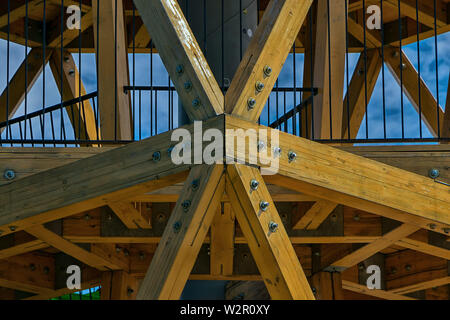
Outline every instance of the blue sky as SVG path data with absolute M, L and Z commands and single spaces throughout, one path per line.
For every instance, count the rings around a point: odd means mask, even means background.
M 401 138 L 400 97 L 400 87 L 394 80 L 387 67 L 385 67 L 385 94 L 387 134 L 388 138 Z M 43 105 L 48 106 L 60 103 L 60 96 L 48 64 L 45 69 L 45 104 L 43 100 L 43 93 L 44 75 L 41 75 L 28 95 L 28 112 L 39 110 Z M 435 47 L 434 38 L 429 38 L 420 42 L 420 58 L 422 77 L 435 97 L 437 96 L 436 83 L 436 74 Z M 450 33 L 438 36 L 439 101 L 441 106 L 445 106 L 448 83 L 450 63 Z M 369 138 L 383 138 L 383 116 L 382 83 L 380 74 L 373 96 L 368 106 L 368 119 L 369 127 L 367 131 Z M 96 71 L 94 54 L 73 54 L 74 58 L 78 66 L 81 58 L 81 72 L 83 82 L 88 93 L 96 91 Z M 131 82 L 133 78 L 133 70 L 136 69 L 135 80 L 135 85 L 150 85 L 150 54 L 135 54 L 135 68 L 133 68 L 133 55 L 129 54 L 129 61 Z M 407 138 L 419 137 L 419 116 L 404 95 L 405 134 Z M 136 127 L 136 138 L 144 138 L 150 136 L 150 92 L 143 92 L 141 98 L 142 107 L 141 112 L 141 131 Z M 158 133 L 168 130 L 168 94 L 164 92 L 158 92 Z M 159 85 L 164 86 L 168 84 L 168 75 L 158 55 L 153 54 L 153 85 Z M 9 77 L 11 78 L 25 57 L 25 50 L 23 46 L 11 43 L 10 48 L 10 66 Z M 293 55 L 290 54 L 279 77 L 279 87 L 293 87 L 294 72 L 293 63 Z M 6 41 L 0 40 L 0 90 L 5 90 L 7 75 L 6 64 L 7 50 Z M 303 54 L 296 54 L 296 85 L 301 88 L 303 76 Z M 403 48 L 405 52 L 416 68 L 418 67 L 417 50 L 417 44 L 412 44 Z M 349 73 L 351 77 L 358 58 L 358 54 L 349 54 Z M 274 92 L 270 98 L 271 103 L 270 122 L 274 121 L 276 117 L 275 105 L 276 97 Z M 52 138 L 52 131 L 50 125 L 50 117 L 46 116 L 45 138 Z M 287 110 L 291 110 L 294 105 L 294 97 L 292 93 L 287 93 Z M 176 93 L 174 93 L 174 125 L 177 126 L 177 107 L 178 101 Z M 136 92 L 135 99 L 136 123 L 137 125 L 139 111 L 138 106 L 139 97 Z M 365 119 L 359 133 L 358 138 L 364 138 L 366 134 Z M 423 137 L 432 137 L 425 125 L 422 125 Z M 14 125 L 12 132 L 14 138 L 19 138 L 18 125 Z M 54 114 L 53 120 L 55 124 L 60 123 L 60 112 Z M 283 98 L 280 94 L 279 116 L 283 111 Z M 262 115 L 262 123 L 267 123 L 267 108 Z M 70 126 L 67 115 L 63 114 L 63 118 L 66 128 Z M 24 103 L 15 116 L 24 115 Z M 41 138 L 41 133 L 34 129 L 34 138 Z M 34 128 L 39 128 L 39 120 L 35 119 L 33 123 Z M 67 134 L 68 139 L 73 138 L 73 134 L 68 129 Z M 60 133 L 56 129 L 55 138 L 60 139 Z M 6 132 L 2 132 L 2 138 L 6 139 Z M 296 99 L 298 105 L 300 99 L 300 93 Z M 155 125 L 153 121 L 153 135 L 155 132 Z M 26 136 L 30 136 L 29 129 Z

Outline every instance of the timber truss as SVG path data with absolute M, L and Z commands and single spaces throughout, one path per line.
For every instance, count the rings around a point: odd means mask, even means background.
M 319 273 L 312 281 L 320 298 L 326 298 L 327 291 L 342 271 L 395 244 L 425 252 L 449 260 L 450 251 L 407 238 L 422 228 L 447 236 L 450 229 L 450 188 L 428 178 L 338 149 L 255 124 L 259 117 L 310 7 L 313 0 L 287 0 L 271 1 L 226 95 L 222 93 L 177 2 L 172 0 L 151 1 L 135 0 L 135 4 L 156 45 L 191 120 L 203 121 L 203 129 L 214 128 L 223 133 L 225 150 L 224 164 L 174 165 L 169 152 L 173 146 L 169 132 L 32 175 L 0 186 L 0 231 L 2 237 L 23 232 L 34 236 L 35 240 L 0 251 L 0 257 L 4 258 L 50 246 L 100 271 L 118 270 L 102 277 L 119 278 L 128 288 L 127 295 L 141 299 L 179 299 L 210 229 L 210 241 L 222 246 L 211 267 L 212 274 L 225 279 L 233 274 L 232 265 L 234 240 L 234 215 L 238 221 L 243 237 L 242 242 L 247 243 L 262 278 L 272 299 L 316 299 L 292 243 L 294 238 L 288 233 L 285 219 L 279 213 L 266 183 L 295 191 L 295 195 L 315 200 L 314 205 L 291 229 L 317 229 L 340 204 L 397 221 L 396 226 L 382 236 L 364 240 L 365 245 L 330 263 L 325 270 L 332 273 Z M 63 237 L 57 220 L 83 216 L 89 224 L 93 217 L 85 214 L 107 206 L 128 229 L 141 229 L 149 240 L 149 218 L 130 203 L 160 190 L 184 182 L 160 239 L 151 240 L 159 243 L 138 292 L 127 281 L 130 264 L 116 256 L 117 251 L 104 243 L 84 247 L 76 244 L 80 239 Z M 258 150 L 256 155 L 247 150 L 242 153 L 228 133 L 230 129 L 256 130 L 263 129 L 269 132 L 265 152 Z M 44 283 L 40 285 L 22 284 L 14 277 L 0 280 L 0 285 L 35 293 L 41 298 L 53 296 L 56 292 Z M 368 294 L 391 299 L 406 299 L 405 293 L 411 292 L 411 287 L 396 292 L 376 290 Z M 260 170 L 276 157 L 279 161 L 279 169 L 276 175 L 261 175 Z M 343 280 L 344 289 L 368 293 L 367 289 L 358 284 Z M 449 277 L 445 276 L 422 286 L 428 287 L 449 284 Z M 112 223 L 116 217 L 99 210 Z M 272 131 L 277 131 L 279 139 L 271 141 Z M 186 82 L 193 84 L 190 91 L 183 90 Z M 88 286 L 91 269 L 83 280 Z M 194 124 L 184 127 L 194 134 Z M 222 214 L 221 205 L 225 196 L 227 201 Z M 111 242 L 120 243 L 121 239 L 111 237 Z M 85 242 L 89 242 L 89 234 L 85 235 Z M 144 253 L 138 256 L 147 261 Z M 55 270 L 46 270 L 51 275 Z

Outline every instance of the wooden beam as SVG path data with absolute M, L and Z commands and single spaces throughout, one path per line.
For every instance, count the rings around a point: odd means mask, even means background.
M 291 49 L 308 12 L 312 2 L 311 0 L 284 0 L 276 1 L 272 0 L 269 4 L 262 19 L 240 64 L 228 91 L 225 98 L 225 108 L 226 112 L 252 121 L 256 121 L 262 112 L 267 100 L 286 59 Z M 255 105 L 249 108 L 249 98 L 255 99 Z M 260 90 L 254 88 L 259 81 L 264 87 Z M 268 67 L 272 68 L 269 73 L 267 67 Z
M 431 92 L 421 77 L 420 82 L 420 87 L 418 80 L 419 77 L 417 72 L 413 65 L 403 51 L 401 53 L 401 58 L 402 66 L 400 63 L 400 54 L 398 48 L 385 47 L 385 61 L 392 74 L 399 85 L 403 82 L 403 91 L 417 112 L 419 112 L 419 107 L 420 105 L 422 116 L 421 118 L 427 126 L 430 131 L 434 136 L 438 136 L 438 115 L 440 124 L 444 124 L 444 113 L 441 107 L 437 105 L 437 103 Z M 421 100 L 419 102 L 419 89 L 420 91 Z
M 390 290 L 389 291 L 389 292 L 397 294 L 402 294 L 402 295 L 423 290 L 450 284 L 450 276 L 445 277 L 432 280 L 422 282 L 415 284 L 402 287 Z
M 78 38 L 79 36 L 93 25 L 93 21 L 92 10 L 90 10 L 81 17 L 80 24 L 80 29 L 67 29 L 66 21 L 63 21 L 64 29 L 61 37 L 61 16 L 59 16 L 55 23 L 50 31 L 50 33 L 47 37 L 48 41 L 47 47 L 58 48 L 65 47 L 72 43 L 72 41 Z M 64 2 L 66 6 L 66 0 Z M 96 33 L 96 28 L 94 32 Z M 79 6 L 79 3 L 76 5 Z
M 447 93 L 446 105 L 445 110 L 444 121 L 442 125 L 441 124 L 442 131 L 441 136 L 445 138 L 450 138 L 450 74 L 449 72 L 449 77 Z
M 48 294 L 54 290 L 55 282 L 55 277 L 54 258 L 48 254 L 42 253 L 29 253 L 9 258 L 4 260 L 0 260 L 0 287 L 3 287 L 38 294 Z
M 438 28 L 443 27 L 447 25 L 446 2 L 441 0 L 436 0 L 436 11 L 434 11 L 434 1 L 418 1 L 418 7 L 416 7 L 416 0 L 397 0 L 388 0 L 385 2 L 393 8 L 398 9 L 399 2 L 400 4 L 400 10 L 401 14 L 415 20 L 417 19 L 417 13 L 418 15 L 418 21 L 422 24 L 434 29 L 434 25 L 435 21 L 434 12 L 436 12 L 436 24 Z
M 369 258 L 378 252 L 385 249 L 389 247 L 395 243 L 399 240 L 404 238 L 410 235 L 419 230 L 418 227 L 406 224 L 404 224 L 386 234 L 381 238 L 369 244 L 368 244 L 337 261 L 333 262 L 329 268 L 334 269 L 340 271 L 344 270 L 353 266 Z
M 176 1 L 166 0 L 156 1 L 134 0 L 135 5 L 160 54 L 162 60 L 176 88 L 185 110 L 191 120 L 204 120 L 223 113 L 223 94 L 188 24 L 180 7 Z
M 151 229 L 151 217 L 142 212 L 140 205 L 139 209 L 134 205 L 130 202 L 126 201 L 120 201 L 118 202 L 109 202 L 108 205 L 125 225 L 130 229 L 135 229 L 139 228 L 146 229 Z
M 322 272 L 318 272 L 311 277 L 311 284 L 315 291 L 315 295 L 317 300 L 343 300 L 342 286 L 341 273 Z
M 132 140 L 133 135 L 132 128 L 131 102 L 129 93 L 125 93 L 124 86 L 129 85 L 129 75 L 126 33 L 126 25 L 124 19 L 123 0 L 104 0 L 99 2 L 93 0 L 93 4 L 92 12 L 94 24 L 94 31 L 98 28 L 99 32 L 94 32 L 95 45 L 98 56 L 98 105 L 102 138 L 106 140 Z M 99 17 L 96 16 L 98 11 L 100 12 Z
M 235 216 L 230 203 L 224 203 L 223 206 L 219 206 L 218 210 L 211 225 L 210 254 L 210 271 L 212 275 L 218 275 L 229 276 L 233 274 L 234 245 L 235 225 Z
M 138 289 L 138 280 L 132 275 L 124 271 L 114 271 L 110 272 L 103 272 L 102 276 L 101 291 L 101 300 L 135 300 Z
M 11 8 L 9 15 L 9 23 L 11 24 L 16 21 L 21 19 L 21 18 L 25 17 L 26 13 L 26 1 L 28 2 L 28 12 L 30 13 L 34 11 L 40 7 L 42 7 L 42 0 L 14 0 L 10 2 Z M 0 20 L 0 29 L 8 25 L 8 10 L 7 3 L 4 3 L 2 9 Z
M 355 292 L 366 295 L 372 296 L 383 299 L 388 300 L 418 300 L 416 299 L 405 296 L 388 291 L 375 289 L 368 289 L 367 286 L 351 282 L 346 280 L 342 280 L 342 287 L 343 289 Z
M 443 248 L 438 247 L 434 245 L 429 244 L 425 242 L 409 238 L 399 239 L 395 244 L 396 245 L 413 250 L 421 252 L 448 260 L 450 260 L 450 250 Z
M 19 255 L 38 250 L 43 249 L 48 247 L 48 245 L 41 240 L 39 239 L 35 239 L 37 240 L 34 240 L 19 244 L 0 250 L 0 259 L 6 259 L 10 257 Z
M 338 204 L 330 201 L 324 200 L 319 200 L 305 213 L 295 225 L 292 229 L 301 229 L 314 230 L 318 228 L 322 223 L 334 210 Z
M 7 121 L 7 118 L 11 119 L 24 100 L 26 95 L 31 89 L 39 77 L 43 69 L 43 50 L 39 48 L 33 48 L 28 54 L 26 58 L 19 67 L 7 86 L 2 93 L 0 97 L 0 122 Z M 45 55 L 45 63 L 47 63 L 52 54 L 52 50 L 46 50 Z
M 61 50 L 54 50 L 54 51 L 50 60 L 50 66 L 56 83 L 64 101 L 71 100 L 86 95 L 86 91 L 82 82 L 74 60 L 72 56 L 69 52 L 65 51 L 61 57 Z M 71 106 L 66 107 L 67 114 L 72 124 L 75 138 L 82 140 L 101 140 L 101 134 L 98 129 L 95 114 L 89 99 L 81 103 L 77 103 Z
M 314 296 L 295 252 L 285 230 L 282 222 L 268 191 L 258 170 L 244 165 L 228 165 L 227 170 L 227 187 L 226 191 L 231 200 L 231 204 L 243 233 L 247 240 L 252 254 L 272 299 L 314 300 Z M 251 183 L 255 179 L 259 184 L 258 189 L 251 188 Z M 261 209 L 261 202 L 267 202 L 268 206 L 266 210 Z M 275 226 L 276 223 L 277 228 L 270 230 L 270 226 Z
M 26 229 L 26 233 L 27 232 L 51 246 L 67 254 L 88 265 L 101 270 L 118 270 L 122 269 L 122 267 L 107 259 L 98 255 L 92 253 L 69 241 L 65 239 L 53 232 L 49 230 L 43 226 L 35 226 L 30 228 Z
M 382 67 L 382 60 L 377 49 L 367 50 L 367 57 L 365 52 L 361 53 L 354 72 L 348 89 L 344 99 L 343 106 L 342 135 L 342 139 L 356 139 L 362 122 L 366 113 L 366 100 L 368 105 L 370 101 Z M 366 87 L 367 89 L 367 99 L 366 96 Z
M 363 45 L 366 43 L 366 47 L 369 48 L 380 48 L 382 44 L 381 40 L 378 36 L 367 29 L 365 31 L 365 43 L 364 40 L 364 27 L 366 26 L 362 26 L 350 17 L 348 17 L 347 24 L 348 32 L 354 37 Z M 365 24 L 365 20 L 363 19 L 363 20 Z
M 145 277 L 138 292 L 137 299 L 142 300 L 163 299 L 161 300 L 179 299 L 193 267 L 204 239 L 220 203 L 220 198 L 224 191 L 224 165 L 215 165 L 211 166 L 201 165 L 192 168 L 182 193 L 183 197 L 179 199 L 169 220 L 160 243 L 157 248 Z
M 450 225 L 450 192 L 447 186 L 436 183 L 430 179 L 368 159 L 363 158 L 343 151 L 282 132 L 278 132 L 278 139 L 271 142 L 272 129 L 239 119 L 227 115 L 226 124 L 226 130 L 240 128 L 244 130 L 252 129 L 257 132 L 261 129 L 267 130 L 267 146 L 281 147 L 282 152 L 278 164 L 278 174 L 264 177 L 267 182 L 279 185 L 303 193 L 383 216 L 429 230 L 445 234 L 444 229 Z M 226 140 L 226 158 L 243 163 L 251 163 L 247 150 L 245 154 L 239 154 L 233 137 L 229 136 Z M 272 155 L 261 151 L 258 155 L 258 165 L 266 167 L 270 164 L 274 165 Z M 288 154 L 293 157 L 289 160 Z
M 3 235 L 29 227 L 106 205 L 108 202 L 126 200 L 138 194 L 142 194 L 177 183 L 182 182 L 186 176 L 186 171 L 192 166 L 188 164 L 175 165 L 167 151 L 173 145 L 171 138 L 171 131 L 119 148 L 110 150 L 92 157 L 75 162 L 31 176 L 13 181 L 0 187 L 0 206 L 3 210 L 0 214 L 0 229 Z M 220 130 L 224 125 L 223 115 L 203 123 L 203 129 L 214 128 Z M 184 127 L 193 134 L 194 125 Z
M 337 1 L 319 0 L 317 11 L 317 22 L 314 65 L 314 87 L 318 89 L 318 93 L 314 98 L 314 137 L 317 139 L 326 139 L 341 138 L 342 134 L 342 117 L 343 113 L 342 102 L 345 72 L 345 43 L 346 31 L 345 18 L 347 14 L 344 1 Z

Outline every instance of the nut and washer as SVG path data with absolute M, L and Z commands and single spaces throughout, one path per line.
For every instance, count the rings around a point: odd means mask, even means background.
M 158 150 L 157 152 L 154 152 L 152 158 L 153 161 L 155 162 L 159 162 L 161 159 L 161 154 Z
M 8 170 L 5 170 L 4 174 L 4 178 L 7 180 L 11 180 L 15 179 L 16 175 L 14 170 L 10 169 L 6 169 Z
M 293 151 L 289 151 L 288 155 L 288 159 L 290 163 L 291 162 L 295 160 L 297 156 L 297 154 Z
M 269 231 L 272 233 L 276 232 L 278 228 L 278 224 L 272 221 L 269 224 Z
M 265 86 L 263 82 L 259 81 L 257 81 L 255 85 L 255 87 L 257 91 L 258 92 L 262 92 L 264 88 L 264 86 Z
M 188 81 L 189 82 L 185 82 L 184 85 L 185 90 L 189 92 L 190 90 L 191 92 L 192 87 L 192 83 Z
M 264 74 L 266 77 L 270 77 L 272 74 L 272 68 L 270 66 L 266 65 L 263 70 Z
M 196 180 L 192 181 L 191 186 L 193 191 L 194 189 L 194 191 L 198 190 L 200 184 L 200 180 L 198 179 L 194 179 Z
M 256 100 L 252 97 L 250 97 L 247 102 L 248 109 L 250 109 L 250 110 L 254 108 L 256 104 Z
M 176 70 L 177 74 L 182 74 L 184 71 L 184 69 L 182 65 L 177 65 Z
M 185 213 L 186 212 L 189 210 L 189 209 L 191 205 L 191 201 L 189 200 L 185 200 L 181 205 Z
M 181 230 L 182 224 L 180 221 L 178 221 L 174 223 L 173 228 L 174 232 L 177 233 Z
M 434 168 L 433 168 L 429 170 L 429 174 L 428 172 L 430 178 L 435 179 L 439 177 L 440 175 L 440 171 L 438 169 Z
M 252 181 L 251 179 L 250 185 L 251 189 L 255 191 L 257 190 L 259 186 L 259 182 L 258 181 L 253 179 Z
M 197 98 L 195 98 L 192 102 L 192 104 L 194 108 L 198 108 L 199 107 L 201 103 L 199 99 Z
M 261 201 L 260 204 L 260 209 L 263 211 L 267 211 L 268 208 L 270 204 L 268 203 L 270 202 L 265 201 Z

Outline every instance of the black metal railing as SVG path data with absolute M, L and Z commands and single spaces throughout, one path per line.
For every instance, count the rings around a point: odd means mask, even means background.
M 109 67 L 114 71 L 115 92 L 106 93 L 116 97 L 112 106 L 102 106 L 97 93 L 100 87 L 99 66 L 99 47 L 106 38 L 95 18 L 103 15 L 99 0 L 53 1 L 43 0 L 38 4 L 29 0 L 3 0 L 0 5 L 0 86 L 3 90 L 0 100 L 0 146 L 83 146 L 125 143 L 143 139 L 178 127 L 178 95 L 159 57 L 157 49 L 146 32 L 141 19 L 131 0 L 115 0 L 115 8 L 124 7 L 124 36 L 117 24 L 109 32 L 113 34 L 115 63 Z M 390 0 L 390 14 L 386 15 L 387 1 L 369 1 L 380 8 L 381 30 L 366 29 L 368 0 L 344 2 L 345 10 L 345 34 L 341 40 L 345 42 L 344 73 L 337 76 L 344 81 L 342 93 L 334 85 L 332 39 L 334 30 L 329 25 L 337 0 L 324 0 L 327 11 L 327 48 L 325 77 L 321 88 L 314 73 L 317 54 L 312 50 L 317 40 L 315 32 L 320 21 L 314 20 L 318 9 L 316 0 L 308 14 L 307 19 L 275 85 L 258 122 L 315 141 L 344 143 L 437 142 L 450 140 L 441 134 L 444 109 L 439 105 L 446 93 L 446 86 L 438 75 L 449 68 L 440 46 L 449 40 L 449 33 L 444 32 L 441 10 L 436 0 L 428 1 L 425 10 L 421 4 L 425 0 L 416 0 L 416 13 L 403 12 L 399 0 L 394 19 Z M 179 0 L 187 20 L 198 33 L 197 39 L 224 93 L 229 86 L 228 63 L 232 51 L 227 42 L 238 38 L 239 60 L 243 56 L 268 1 L 252 0 L 232 0 L 196 1 L 197 13 L 192 11 L 193 1 Z M 125 91 L 130 101 L 132 129 L 131 139 L 122 139 L 117 133 L 107 138 L 102 135 L 103 124 L 109 111 L 118 123 L 119 94 Z M 62 57 L 71 55 L 77 70 L 65 70 L 74 79 L 69 86 L 61 73 L 47 67 L 47 55 L 55 51 Z M 127 39 L 129 82 L 124 86 L 118 85 L 118 48 L 122 46 L 121 39 Z M 66 23 L 68 18 L 67 7 L 76 4 L 82 9 L 81 30 L 68 30 Z M 357 95 L 362 95 L 364 117 L 355 124 L 350 120 L 354 106 L 351 101 Z M 370 64 L 369 57 L 374 49 L 381 58 L 380 76 L 369 79 Z M 386 69 L 392 69 L 387 54 L 393 50 L 398 52 L 399 74 L 394 77 Z M 31 48 L 42 48 L 41 68 L 35 66 L 37 60 L 29 56 Z M 359 74 L 362 78 L 362 92 L 352 91 L 351 82 Z M 345 124 L 347 130 L 339 134 L 332 125 L 336 122 Z M 329 119 L 320 119 L 321 108 L 329 108 Z M 348 97 L 336 106 L 333 97 L 341 95 Z M 322 93 L 329 102 L 321 105 L 317 104 Z M 72 90 L 73 99 L 63 99 L 67 90 Z M 404 66 L 408 55 L 414 70 Z M 122 13 L 117 12 L 111 21 L 119 21 Z M 66 61 L 61 58 L 59 69 L 64 70 Z M 248 22 L 249 15 L 254 15 L 255 25 Z M 411 74 L 415 75 L 417 85 L 411 83 Z M 433 20 L 422 21 L 425 13 Z M 50 57 L 50 64 L 55 64 L 55 54 Z M 355 67 L 359 57 L 362 68 Z M 79 89 L 84 85 L 89 94 Z M 23 98 L 16 93 L 23 90 Z M 341 114 L 333 113 L 341 107 Z M 94 114 L 90 118 L 85 113 Z

